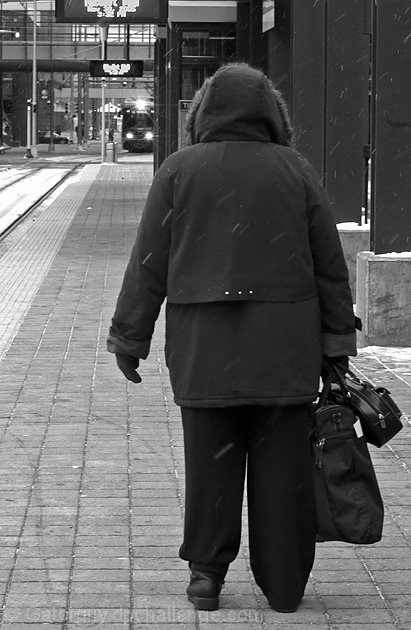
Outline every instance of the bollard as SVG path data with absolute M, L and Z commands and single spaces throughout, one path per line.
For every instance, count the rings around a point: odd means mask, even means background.
M 117 146 L 115 142 L 108 142 L 107 145 L 107 161 L 109 162 L 113 162 L 113 163 L 117 162 Z

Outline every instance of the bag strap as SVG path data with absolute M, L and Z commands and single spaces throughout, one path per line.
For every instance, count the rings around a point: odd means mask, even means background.
M 320 397 L 318 402 L 318 406 L 325 406 L 327 403 L 328 396 L 331 388 L 331 384 L 333 381 L 333 376 L 334 376 L 331 369 L 330 369 L 326 376 L 325 380 L 323 381 L 323 385 L 322 389 L 320 393 Z
M 346 374 L 352 374 L 354 377 L 353 373 L 349 370 L 350 369 L 342 371 L 338 364 L 337 363 L 332 366 L 336 375 L 338 379 L 339 384 L 346 398 L 349 398 L 349 394 L 345 377 Z
M 323 385 L 319 400 L 319 406 L 323 406 L 327 404 L 327 400 L 331 387 L 331 383 L 335 381 L 335 377 L 337 377 L 337 381 L 340 386 L 343 397 L 346 404 L 349 404 L 350 400 L 350 396 L 345 379 L 344 374 L 338 366 L 338 364 L 333 364 L 328 372 L 324 381 L 323 380 Z

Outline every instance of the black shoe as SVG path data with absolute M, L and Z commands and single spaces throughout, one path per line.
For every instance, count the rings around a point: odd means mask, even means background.
M 190 583 L 187 589 L 188 600 L 193 603 L 194 607 L 199 610 L 206 610 L 210 611 L 217 610 L 219 606 L 219 596 L 224 582 L 220 577 L 215 574 L 207 572 L 200 572 L 192 569 Z
M 297 608 L 284 609 L 280 608 L 277 607 L 271 604 L 270 603 L 271 608 L 277 612 L 280 613 L 292 613 L 296 612 Z
M 284 607 L 278 606 L 273 603 L 269 601 L 270 607 L 277 612 L 282 613 L 293 613 L 297 611 L 298 606 L 300 602 L 294 607 L 290 606 L 291 607 Z

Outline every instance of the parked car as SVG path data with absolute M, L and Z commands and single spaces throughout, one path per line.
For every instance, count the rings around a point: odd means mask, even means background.
M 53 140 L 54 144 L 68 144 L 69 142 L 69 138 L 56 132 L 53 132 Z M 49 144 L 50 142 L 50 132 L 48 131 L 39 131 L 38 134 L 39 139 L 39 143 L 44 144 Z

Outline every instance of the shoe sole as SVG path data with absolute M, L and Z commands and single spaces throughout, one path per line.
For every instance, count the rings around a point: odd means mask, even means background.
M 280 609 L 273 607 L 272 606 L 273 610 L 274 610 L 279 613 L 293 613 L 297 611 L 297 609 L 296 608 L 292 609 Z
M 195 609 L 199 610 L 203 610 L 210 611 L 218 610 L 219 606 L 219 598 L 208 598 L 192 597 L 188 596 L 188 600 L 194 605 Z

